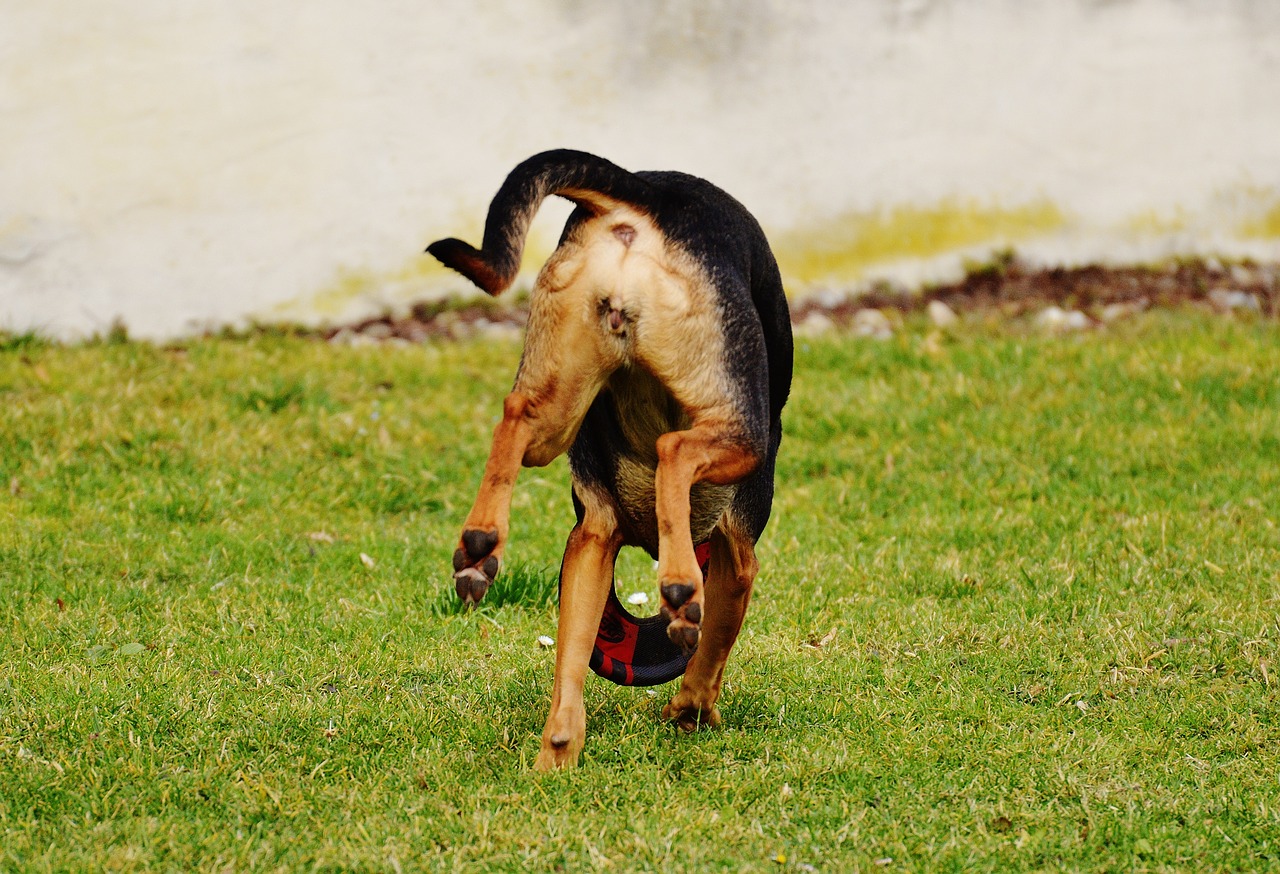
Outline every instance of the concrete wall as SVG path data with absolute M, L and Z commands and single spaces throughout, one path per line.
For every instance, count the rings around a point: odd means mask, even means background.
M 1270 0 L 588 0 L 467 0 L 279 3 L 177 0 L 0 0 L 0 327 L 72 336 L 104 330 L 119 318 L 137 335 L 160 337 L 246 318 L 334 319 L 462 286 L 418 253 L 440 235 L 478 234 L 487 201 L 513 163 L 545 147 L 568 146 L 595 151 L 631 169 L 681 169 L 709 177 L 752 207 L 773 236 L 792 289 L 892 277 L 907 281 L 955 270 L 961 260 L 1009 243 L 1041 260 L 1127 259 L 1186 251 L 1280 259 L 1280 4 Z M 546 209 L 535 228 L 544 254 L 566 210 Z

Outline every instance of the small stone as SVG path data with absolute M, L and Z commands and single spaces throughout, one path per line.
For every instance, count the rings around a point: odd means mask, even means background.
M 853 322 L 853 331 L 856 336 L 867 337 L 879 340 L 887 340 L 892 338 L 893 334 L 892 324 L 886 315 L 880 310 L 871 308 L 864 308 L 856 312 Z
M 835 324 L 831 318 L 824 313 L 817 311 L 811 311 L 795 328 L 795 334 L 802 337 L 816 337 L 829 333 L 835 329 Z
M 492 321 L 484 320 L 476 323 L 474 327 L 477 334 L 483 338 L 495 340 L 516 340 L 520 338 L 522 332 L 518 325 L 505 321 Z
M 1245 286 L 1250 285 L 1256 282 L 1261 278 L 1258 272 L 1242 265 L 1233 265 L 1228 272 L 1232 282 L 1239 286 Z
M 1074 310 L 1065 310 L 1057 306 L 1051 305 L 1039 313 L 1035 320 L 1038 326 L 1047 330 L 1058 331 L 1074 331 L 1088 328 L 1091 323 L 1086 313 Z
M 413 320 L 402 324 L 399 328 L 399 337 L 410 343 L 416 344 L 424 342 L 429 338 L 429 333 L 427 327 L 419 321 Z
M 330 337 L 328 342 L 335 345 L 356 345 L 361 338 L 355 332 L 348 328 L 342 328 Z
M 834 309 L 847 301 L 849 296 L 848 291 L 830 288 L 824 288 L 814 292 L 809 298 L 820 308 L 826 310 Z
M 1110 323 L 1121 319 L 1130 317 L 1146 310 L 1149 306 L 1149 300 L 1144 297 L 1136 300 L 1116 302 L 1104 306 L 1099 314 L 1101 321 L 1105 323 Z
M 1254 311 L 1260 311 L 1260 305 L 1256 296 L 1240 290 L 1221 288 L 1215 288 L 1209 292 L 1209 299 L 1214 306 L 1221 311 L 1227 312 L 1239 309 Z
M 390 338 L 393 334 L 392 328 L 387 324 L 380 322 L 375 322 L 365 326 L 360 333 L 367 338 L 377 341 L 381 341 Z
M 458 312 L 453 310 L 447 310 L 438 314 L 433 321 L 433 328 L 450 338 L 456 340 L 466 339 L 472 335 L 472 329 L 470 325 L 463 321 Z
M 928 304 L 927 313 L 931 321 L 936 327 L 945 328 L 956 325 L 960 320 L 959 316 L 951 307 L 941 300 L 933 300 Z

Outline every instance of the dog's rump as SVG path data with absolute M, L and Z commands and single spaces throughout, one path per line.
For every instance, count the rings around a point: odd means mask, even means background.
M 429 253 L 494 296 L 509 287 L 518 272 L 529 225 L 542 201 L 553 194 L 573 201 L 578 207 L 565 226 L 562 243 L 586 220 L 623 204 L 649 215 L 667 240 L 712 269 L 736 274 L 751 306 L 725 306 L 726 330 L 741 337 L 755 332 L 762 340 L 768 365 L 769 419 L 777 419 L 788 395 L 792 372 L 792 345 L 789 313 L 777 266 L 762 230 L 748 210 L 733 197 L 701 178 L 673 171 L 643 171 L 632 173 L 607 160 L 583 151 L 563 149 L 542 152 L 524 161 L 511 171 L 489 206 L 481 249 L 452 237 L 429 245 Z M 755 324 L 739 324 L 754 312 Z

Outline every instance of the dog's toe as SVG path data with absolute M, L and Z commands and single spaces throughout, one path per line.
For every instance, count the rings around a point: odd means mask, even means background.
M 669 639 L 688 655 L 696 650 L 700 637 L 700 626 L 703 612 L 701 587 L 691 582 L 664 582 L 659 586 L 662 597 L 661 615 L 668 620 L 667 633 Z
M 455 589 L 459 597 L 468 605 L 472 605 L 480 600 L 487 591 L 492 581 L 485 574 L 474 568 L 465 568 L 454 574 Z
M 497 529 L 465 529 L 462 534 L 460 544 L 453 554 L 452 565 L 456 593 L 468 606 L 472 606 L 482 598 L 497 577 L 501 561 L 493 551 L 498 547 L 500 538 Z
M 700 639 L 700 630 L 698 626 L 682 619 L 677 618 L 672 620 L 667 627 L 668 638 L 685 653 L 690 654 L 696 650 Z
M 662 712 L 663 719 L 672 722 L 682 731 L 691 733 L 701 728 L 715 728 L 720 725 L 721 719 L 718 709 L 713 705 L 701 705 L 689 702 L 682 695 L 678 695 L 672 701 L 665 706 Z

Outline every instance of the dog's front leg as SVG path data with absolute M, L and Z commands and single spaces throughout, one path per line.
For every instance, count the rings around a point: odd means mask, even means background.
M 612 571 L 622 541 L 615 524 L 604 514 L 594 514 L 589 506 L 586 515 L 569 536 L 561 569 L 559 622 L 554 685 L 551 707 L 543 732 L 540 751 L 534 766 L 536 770 L 544 771 L 575 766 L 584 744 L 586 723 L 583 688 L 593 647 L 612 580 Z
M 667 633 L 672 641 L 687 651 L 695 650 L 699 641 L 704 599 L 702 574 L 695 555 L 690 526 L 690 490 L 694 483 L 704 481 L 722 485 L 738 482 L 757 467 L 760 455 L 745 440 L 735 437 L 740 430 L 725 422 L 698 422 L 689 430 L 665 434 L 657 440 L 658 464 L 655 475 L 656 508 L 659 542 L 659 581 L 663 614 L 669 618 Z
M 464 524 L 459 543 L 453 557 L 455 587 L 460 598 L 470 605 L 480 600 L 496 577 L 508 535 L 510 507 L 514 487 L 526 450 L 535 433 L 526 416 L 529 404 L 526 396 L 513 391 L 505 400 L 503 420 L 496 427 L 490 453 L 476 500 Z
M 692 731 L 701 726 L 716 727 L 721 720 L 715 703 L 719 697 L 726 661 L 740 631 L 759 567 L 752 540 L 731 516 L 727 516 L 712 535 L 707 577 L 705 581 L 706 605 L 700 644 L 689 663 L 679 691 L 663 710 L 663 718 L 676 721 L 683 730 Z

